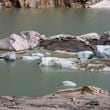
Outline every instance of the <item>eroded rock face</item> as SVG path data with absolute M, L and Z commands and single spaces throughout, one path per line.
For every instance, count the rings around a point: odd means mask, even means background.
M 86 7 L 86 2 L 90 0 L 5 0 L 4 3 L 6 7 L 11 7 L 12 4 L 14 7 L 18 7 L 25 8 L 23 7 L 28 8 L 28 7 L 31 8 L 42 8 L 57 7 L 63 7 L 67 6 L 70 7 L 79 8 Z

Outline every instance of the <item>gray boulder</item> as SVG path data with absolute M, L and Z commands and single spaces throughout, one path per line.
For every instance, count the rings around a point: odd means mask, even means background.
M 0 42 L 0 49 L 8 50 L 15 51 L 20 51 L 28 49 L 32 49 L 39 45 L 40 41 L 41 40 L 46 39 L 44 35 L 39 34 L 38 32 L 32 31 L 22 31 L 20 35 L 14 34 L 10 35 L 10 37 L 9 38 L 1 39 Z

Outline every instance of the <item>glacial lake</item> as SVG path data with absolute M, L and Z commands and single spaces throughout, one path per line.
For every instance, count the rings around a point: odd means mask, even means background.
M 9 36 L 10 34 L 15 33 L 20 33 L 21 31 L 30 30 L 34 30 L 46 35 L 47 37 L 49 36 L 63 33 L 64 34 L 68 34 L 77 35 L 84 34 L 92 32 L 96 32 L 100 34 L 101 34 L 105 31 L 109 31 L 110 29 L 110 10 L 101 9 L 103 10 L 95 9 L 74 9 L 70 8 L 42 9 L 19 9 L 11 8 L 13 9 L 0 8 L 0 38 L 5 38 Z M 74 82 L 77 83 L 77 87 L 87 85 L 93 85 L 109 90 L 110 88 L 110 72 L 90 72 L 69 70 L 56 68 L 40 67 L 36 64 L 36 61 L 30 62 L 22 61 L 10 62 L 0 61 L 0 95 L 4 95 L 31 96 L 39 96 L 48 94 L 60 89 L 66 88 L 60 83 L 65 80 L 69 80 Z

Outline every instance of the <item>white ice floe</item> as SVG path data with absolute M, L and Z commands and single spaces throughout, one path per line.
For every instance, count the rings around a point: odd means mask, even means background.
M 94 55 L 92 51 L 81 51 L 80 53 L 79 51 L 77 55 L 79 59 L 83 59 L 86 60 L 92 58 Z
M 64 81 L 61 83 L 65 86 L 71 87 L 69 86 L 74 87 L 77 85 L 77 84 L 71 81 Z
M 33 60 L 42 59 L 38 56 L 32 56 L 26 55 L 28 56 L 23 56 L 22 58 L 23 60 L 27 60 L 32 61 Z
M 30 55 L 26 55 L 21 58 L 24 60 L 28 60 L 26 61 L 30 60 L 28 61 L 39 60 L 40 58 L 40 61 L 43 56 L 44 58 L 44 54 L 42 53 L 31 53 Z
M 110 67 L 106 67 L 102 70 L 105 71 L 110 71 Z
M 58 63 L 59 58 L 55 57 L 43 57 L 42 60 L 43 61 L 39 64 L 42 66 L 58 66 L 57 61 Z
M 30 55 L 35 56 L 44 57 L 44 54 L 42 53 L 33 53 Z
M 78 68 L 75 61 L 73 61 L 73 59 L 60 58 L 56 57 L 43 57 L 42 60 L 43 61 L 39 64 L 42 66 L 47 66 L 47 67 L 51 66 L 56 67 L 54 66 L 59 67 L 65 69 L 78 69 Z
M 16 54 L 17 53 L 14 52 L 10 53 L 3 57 L 5 58 L 2 59 L 9 61 L 15 61 L 16 59 Z
M 110 45 L 97 45 L 96 48 L 96 56 L 99 58 L 110 58 Z

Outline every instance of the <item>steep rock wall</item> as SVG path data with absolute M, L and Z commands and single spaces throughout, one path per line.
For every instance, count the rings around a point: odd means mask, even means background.
M 4 6 L 9 8 L 10 7 L 14 7 L 25 8 L 29 8 L 27 7 L 32 8 L 42 8 L 57 7 L 66 7 L 64 6 L 72 7 L 76 8 L 87 7 L 88 4 L 92 4 L 97 2 L 100 0 L 96 1 L 98 0 L 4 0 L 3 3 L 4 1 Z

